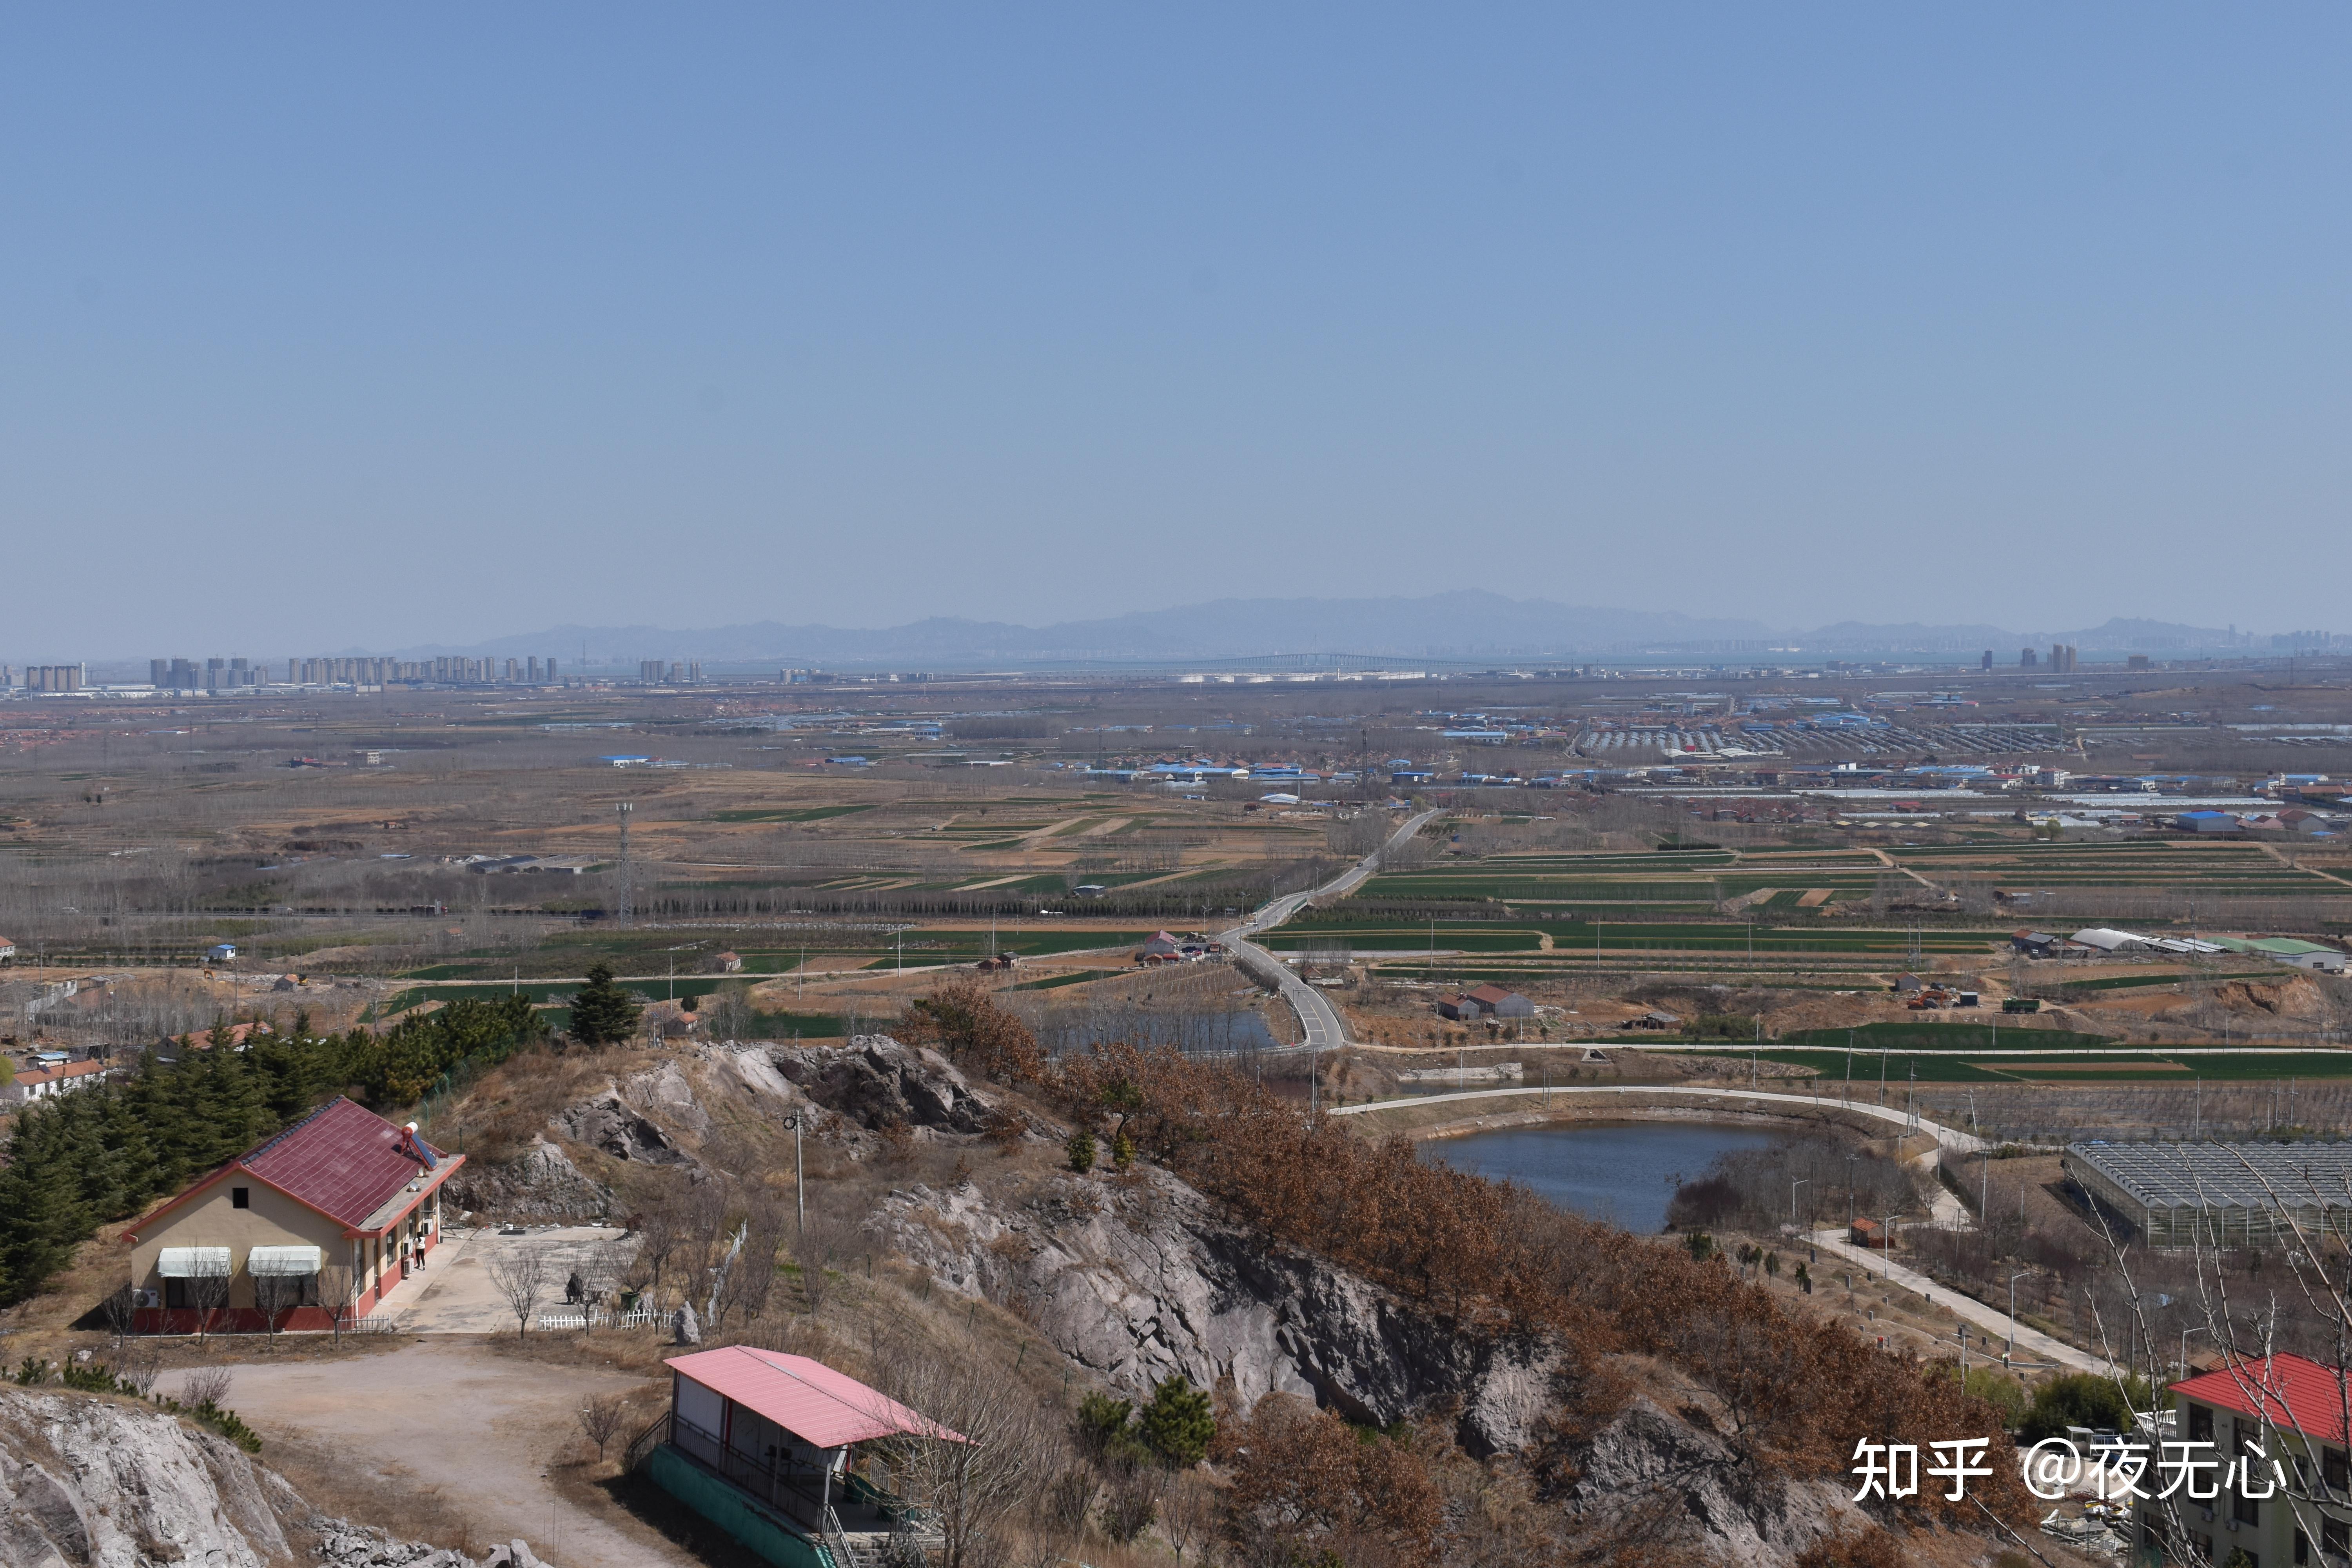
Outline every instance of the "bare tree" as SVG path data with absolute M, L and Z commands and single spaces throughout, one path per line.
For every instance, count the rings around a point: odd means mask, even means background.
M 745 1219 L 745 1245 L 721 1281 L 718 1300 L 719 1311 L 714 1321 L 734 1314 L 746 1323 L 755 1321 L 766 1310 L 776 1276 L 778 1254 L 789 1227 L 780 1206 L 766 1202 L 756 1204 Z
M 320 1305 L 331 1312 L 331 1328 L 338 1343 L 344 1325 L 353 1289 L 353 1273 L 348 1264 L 329 1264 L 321 1268 L 317 1277 Z
M 834 1261 L 852 1249 L 862 1227 L 856 1221 L 841 1215 L 822 1213 L 812 1216 L 805 1227 L 798 1232 L 793 1243 L 793 1255 L 799 1268 L 802 1298 L 812 1319 L 819 1315 L 824 1302 L 833 1295 L 837 1280 L 829 1268 Z
M 256 1307 L 263 1314 L 266 1332 L 274 1335 L 278 1332 L 288 1313 L 304 1304 L 303 1298 L 308 1292 L 310 1277 L 271 1272 L 252 1275 Z
M 577 1422 L 583 1433 L 596 1447 L 598 1461 L 602 1462 L 610 1441 L 621 1431 L 626 1420 L 627 1409 L 625 1402 L 620 1395 L 585 1399 L 577 1409 Z
M 536 1250 L 525 1248 L 507 1252 L 488 1261 L 488 1271 L 495 1289 L 518 1318 L 519 1338 L 526 1333 L 534 1309 L 550 1286 L 550 1274 L 543 1256 Z
M 189 1307 L 196 1312 L 198 1339 L 204 1340 L 217 1315 L 228 1306 L 235 1278 L 225 1257 L 216 1264 L 210 1255 L 216 1250 L 225 1255 L 227 1249 L 197 1248 L 194 1268 L 182 1281 Z
M 974 1353 L 910 1354 L 898 1355 L 883 1364 L 885 1390 L 892 1398 L 937 1425 L 933 1434 L 904 1433 L 880 1442 L 891 1472 L 909 1501 L 929 1511 L 944 1538 L 943 1568 L 974 1568 L 999 1525 L 1050 1476 L 1061 1446 L 1057 1426 L 1031 1391 Z
M 226 1367 L 205 1367 L 190 1372 L 183 1384 L 181 1403 L 193 1408 L 225 1408 L 232 1382 L 232 1372 Z
M 677 1253 L 686 1239 L 680 1211 L 675 1201 L 665 1199 L 640 1211 L 631 1221 L 637 1238 L 635 1268 L 645 1275 L 646 1290 L 658 1306 L 663 1268 Z
M 134 1287 L 127 1281 L 108 1293 L 100 1307 L 113 1343 L 119 1349 L 134 1330 L 138 1297 Z
M 1201 1542 L 1204 1556 L 1223 1508 L 1216 1488 L 1196 1470 L 1174 1476 L 1160 1500 L 1160 1522 L 1181 1563 L 1194 1542 Z

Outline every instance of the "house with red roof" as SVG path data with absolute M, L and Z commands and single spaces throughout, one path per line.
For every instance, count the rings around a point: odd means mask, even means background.
M 674 1398 L 668 1414 L 632 1443 L 628 1463 L 769 1563 L 790 1568 L 881 1561 L 911 1535 L 918 1545 L 939 1538 L 923 1516 L 858 1472 L 855 1447 L 884 1439 L 961 1444 L 965 1436 L 835 1369 L 810 1358 L 736 1344 L 670 1359 Z
M 2227 1358 L 2223 1365 L 2172 1384 L 2176 1426 L 2171 1441 L 2213 1446 L 2197 1452 L 2220 1461 L 2197 1484 L 2200 1491 L 2221 1481 L 2229 1464 L 2258 1445 L 2291 1479 L 2307 1475 L 2309 1491 L 2334 1500 L 2305 1503 L 2299 1520 L 2284 1486 L 2268 1497 L 2244 1495 L 2267 1490 L 2275 1480 L 2259 1459 L 2254 1487 L 2222 1487 L 2218 1496 L 2200 1500 L 2142 1498 L 2136 1506 L 2134 1546 L 2178 1562 L 2190 1547 L 2216 1564 L 2241 1550 L 2261 1567 L 2340 1563 L 2352 1555 L 2352 1475 L 2346 1411 L 2352 1406 L 2352 1384 L 2346 1370 L 2284 1352 L 2263 1358 Z M 2151 1462 L 2147 1490 L 2160 1491 L 2155 1465 Z
M 125 1236 L 139 1331 L 172 1332 L 236 1329 L 324 1329 L 366 1317 L 391 1289 L 424 1265 L 441 1235 L 441 1189 L 466 1159 L 436 1149 L 420 1137 L 414 1123 L 399 1126 L 341 1097 L 198 1181 L 139 1220 Z
M 105 1081 L 113 1072 L 109 1063 L 92 1059 L 43 1063 L 16 1070 L 11 1082 L 0 1086 L 0 1104 L 30 1101 L 52 1098 Z

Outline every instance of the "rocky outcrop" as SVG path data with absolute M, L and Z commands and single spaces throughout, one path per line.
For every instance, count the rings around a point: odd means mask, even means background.
M 1816 1481 L 1759 1486 L 1755 1468 L 1741 1462 L 1730 1445 L 1700 1420 L 1669 1413 L 1650 1398 L 1636 1396 L 1580 1448 L 1570 1506 L 1586 1525 L 1622 1540 L 1679 1547 L 1698 1560 L 1753 1564 L 1786 1563 L 1826 1535 L 1865 1528 L 1870 1522 L 1837 1486 Z
M 554 1119 L 554 1127 L 571 1141 L 593 1147 L 616 1159 L 664 1165 L 686 1164 L 691 1157 L 659 1126 L 625 1102 L 617 1091 L 570 1106 Z
M 1137 1394 L 1173 1373 L 1204 1388 L 1228 1378 L 1244 1402 L 1276 1390 L 1307 1396 L 1364 1421 L 1385 1426 L 1441 1399 L 1460 1404 L 1460 1440 L 1475 1454 L 1522 1447 L 1552 1404 L 1557 1352 L 1543 1341 L 1461 1335 L 1361 1279 L 1311 1256 L 1277 1248 L 1219 1216 L 1203 1195 L 1167 1173 L 1152 1171 L 1126 1181 L 1063 1174 L 1014 1207 L 992 1199 L 972 1181 L 941 1193 L 919 1185 L 888 1199 L 877 1225 L 897 1247 L 945 1288 L 1015 1307 L 1068 1356 Z
M 100 1563 L 109 1568 L 181 1562 L 219 1563 L 224 1568 L 258 1568 L 291 1554 L 280 1515 L 297 1499 L 289 1487 L 226 1440 L 131 1403 L 69 1394 L 12 1389 L 0 1392 L 0 1561 L 30 1565 Z
M 152 1568 L 200 1563 L 208 1568 L 269 1568 L 308 1553 L 339 1568 L 488 1568 L 496 1563 L 537 1568 L 524 1542 L 497 1549 L 487 1565 L 457 1552 L 404 1541 L 341 1520 L 317 1517 L 289 1483 L 229 1442 L 158 1410 L 124 1399 L 54 1390 L 0 1388 L 0 1563 L 11 1568 Z
M 521 1154 L 502 1164 L 468 1163 L 448 1184 L 447 1201 L 465 1210 L 501 1219 L 565 1222 L 603 1219 L 610 1215 L 614 1199 L 610 1188 L 584 1174 L 562 1149 L 541 1139 L 535 1140 Z
M 951 1062 L 928 1047 L 909 1047 L 887 1036 L 859 1036 L 842 1047 L 778 1047 L 769 1054 L 775 1068 L 816 1104 L 870 1131 L 895 1125 L 947 1135 L 976 1135 L 982 1131 L 994 1105 L 973 1089 Z

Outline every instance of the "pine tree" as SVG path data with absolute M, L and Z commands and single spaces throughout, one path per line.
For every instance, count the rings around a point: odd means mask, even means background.
M 1174 1468 L 1190 1468 L 1203 1459 L 1215 1436 L 1216 1424 L 1211 1395 L 1192 1386 L 1181 1375 L 1171 1375 L 1156 1385 L 1152 1400 L 1138 1414 L 1136 1424 L 1139 1438 L 1165 1463 Z
M 642 1011 L 642 1002 L 634 994 L 614 984 L 614 970 L 601 962 L 589 968 L 586 985 L 574 996 L 572 1005 L 571 1032 L 578 1041 L 593 1046 L 625 1041 L 635 1035 Z

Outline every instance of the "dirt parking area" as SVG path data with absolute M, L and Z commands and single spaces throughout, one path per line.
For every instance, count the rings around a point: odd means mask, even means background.
M 431 1339 L 368 1359 L 317 1363 L 286 1360 L 234 1364 L 228 1404 L 265 1438 L 264 1462 L 272 1447 L 301 1446 L 320 1468 L 402 1489 L 437 1493 L 437 1505 L 473 1524 L 476 1546 L 520 1538 L 559 1568 L 641 1568 L 647 1564 L 693 1565 L 701 1562 L 617 1507 L 590 1507 L 558 1487 L 581 1439 L 574 1415 L 583 1400 L 635 1392 L 646 1382 L 642 1373 L 555 1365 L 508 1354 L 471 1341 Z M 159 1391 L 176 1395 L 185 1373 L 164 1376 Z

